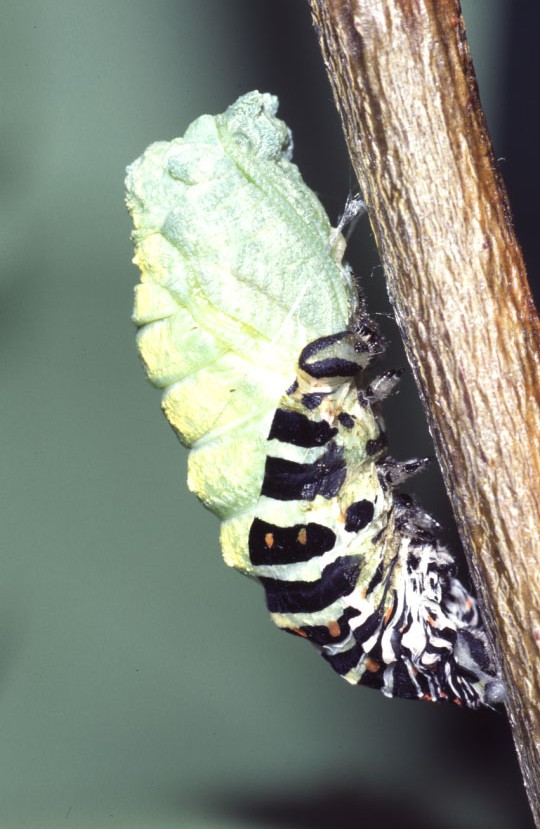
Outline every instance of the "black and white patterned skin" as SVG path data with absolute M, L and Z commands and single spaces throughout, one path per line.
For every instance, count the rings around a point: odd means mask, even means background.
M 249 534 L 249 554 L 253 572 L 263 584 L 271 617 L 278 627 L 312 642 L 330 664 L 346 681 L 382 690 L 385 695 L 434 701 L 444 700 L 471 707 L 500 700 L 502 689 L 480 622 L 475 601 L 454 576 L 454 560 L 437 538 L 438 524 L 394 487 L 424 466 L 424 461 L 395 462 L 386 455 L 384 430 L 377 411 L 378 401 L 393 389 L 400 372 L 388 372 L 365 385 L 363 372 L 384 347 L 376 325 L 364 316 L 348 331 L 311 342 L 300 354 L 297 379 L 281 400 L 271 426 L 261 496 Z M 283 522 L 284 507 L 294 520 Z

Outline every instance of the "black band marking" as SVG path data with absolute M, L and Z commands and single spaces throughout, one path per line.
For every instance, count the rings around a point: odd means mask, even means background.
M 270 612 L 287 613 L 304 613 L 322 610 L 353 591 L 356 585 L 361 565 L 361 556 L 343 556 L 323 569 L 320 579 L 314 582 L 294 581 L 285 581 L 263 577 L 259 579 L 264 586 L 266 593 L 267 606 Z
M 267 456 L 261 494 L 268 497 L 283 501 L 294 500 L 313 500 L 318 494 L 327 499 L 332 498 L 337 495 L 346 477 L 346 467 L 343 458 L 343 449 L 331 441 L 326 450 L 316 462 L 309 464 L 303 464 L 288 460 Z
M 307 344 L 302 351 L 299 358 L 299 366 L 304 370 L 309 371 L 309 366 L 308 361 L 317 354 L 330 346 L 334 345 L 350 335 L 348 331 L 343 331 L 335 334 L 321 337 L 314 340 Z
M 323 554 L 333 548 L 336 542 L 335 532 L 324 526 L 316 523 L 300 524 L 289 527 L 280 527 L 255 518 L 251 526 L 249 536 L 249 552 L 251 562 L 255 565 L 262 565 L 285 564 L 302 562 Z
M 316 421 L 311 420 L 301 413 L 289 410 L 277 409 L 273 420 L 268 439 L 274 439 L 301 447 L 310 448 L 324 445 L 337 434 L 337 428 L 332 428 L 326 420 Z
M 355 628 L 354 632 L 354 636 L 358 643 L 362 645 L 370 639 L 377 630 L 381 623 L 383 618 L 382 610 L 379 607 L 375 612 L 370 615 L 361 625 Z
M 345 530 L 349 532 L 357 532 L 363 529 L 373 520 L 374 512 L 374 504 L 366 498 L 353 503 L 347 508 L 346 515 Z
M 347 607 L 341 616 L 336 620 L 331 629 L 327 626 L 323 625 L 303 625 L 302 630 L 308 639 L 318 646 L 322 646 L 336 644 L 342 641 L 349 635 L 350 631 L 349 620 L 359 614 L 359 610 L 351 607 Z M 339 627 L 339 633 L 336 632 Z
M 316 362 L 314 362 L 304 369 L 310 376 L 316 379 L 344 377 L 354 377 L 360 370 L 358 364 L 344 359 L 336 358 L 327 358 Z
M 355 423 L 355 418 L 349 414 L 345 412 L 341 412 L 338 416 L 338 420 L 342 426 L 348 429 L 352 429 Z
M 381 582 L 383 577 L 384 569 L 384 564 L 382 560 L 378 565 L 366 589 L 366 596 L 369 596 L 372 592 Z
M 333 345 L 350 336 L 350 332 L 346 331 L 337 334 L 319 338 L 308 344 L 302 351 L 299 358 L 299 367 L 310 376 L 316 379 L 336 377 L 352 377 L 358 374 L 361 368 L 358 363 L 339 357 L 331 356 L 316 360 L 316 355 Z
M 418 699 L 418 690 L 411 678 L 406 662 L 402 661 L 398 661 L 395 666 L 392 673 L 393 679 L 393 685 L 392 692 L 394 696 L 396 696 L 407 699 Z

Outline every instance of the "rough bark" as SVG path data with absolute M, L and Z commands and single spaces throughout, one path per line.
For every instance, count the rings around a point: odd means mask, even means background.
M 500 654 L 509 696 L 508 710 L 532 810 L 540 827 L 540 441 L 539 323 L 528 286 L 522 256 L 514 234 L 505 188 L 498 173 L 479 99 L 458 0 L 311 0 L 313 17 L 363 197 L 367 203 L 398 322 L 421 396 L 489 631 Z

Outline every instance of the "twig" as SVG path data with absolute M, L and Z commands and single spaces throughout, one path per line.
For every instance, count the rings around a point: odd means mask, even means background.
M 505 189 L 497 171 L 479 99 L 458 0 L 311 0 L 314 21 L 360 186 L 368 208 L 405 347 L 418 384 L 487 625 L 500 655 L 509 694 L 508 711 L 533 814 L 540 827 L 540 677 L 538 659 L 540 640 L 540 392 L 539 359 L 540 326 L 529 291 L 523 261 L 514 234 Z

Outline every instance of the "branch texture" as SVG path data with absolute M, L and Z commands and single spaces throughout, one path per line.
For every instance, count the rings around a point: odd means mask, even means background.
M 508 710 L 533 813 L 540 827 L 540 442 L 539 323 L 530 294 L 520 250 L 514 235 L 505 189 L 497 171 L 479 99 L 458 0 L 311 0 L 314 21 L 360 186 L 369 210 L 396 315 L 423 401 L 488 628 L 500 655 L 509 695 Z

